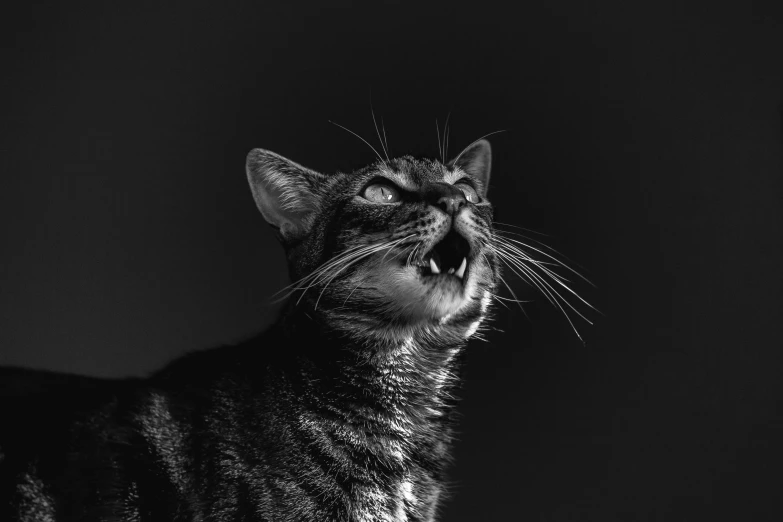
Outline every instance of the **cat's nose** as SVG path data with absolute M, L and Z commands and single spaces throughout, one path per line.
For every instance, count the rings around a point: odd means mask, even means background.
M 463 192 L 459 189 L 450 184 L 437 182 L 428 185 L 425 191 L 425 197 L 428 203 L 440 209 L 453 217 L 461 208 L 468 203 Z

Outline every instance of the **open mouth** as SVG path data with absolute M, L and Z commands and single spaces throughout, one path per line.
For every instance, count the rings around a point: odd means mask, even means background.
M 451 275 L 463 280 L 465 276 L 468 264 L 468 257 L 470 253 L 470 245 L 464 237 L 452 229 L 447 235 L 428 252 L 424 255 L 423 259 L 422 274 L 427 276 L 444 275 Z

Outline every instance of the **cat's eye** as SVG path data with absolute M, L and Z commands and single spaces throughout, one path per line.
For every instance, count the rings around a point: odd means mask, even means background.
M 363 192 L 363 197 L 368 200 L 377 203 L 394 203 L 400 201 L 400 191 L 388 183 L 372 183 L 366 187 Z
M 459 188 L 463 193 L 468 201 L 475 204 L 480 202 L 480 198 L 475 188 L 467 183 L 461 182 L 455 183 L 455 187 Z

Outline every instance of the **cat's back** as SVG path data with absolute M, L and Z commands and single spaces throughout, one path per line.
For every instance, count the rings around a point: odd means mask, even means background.
M 0 367 L 0 437 L 0 449 L 7 459 L 10 453 L 41 451 L 41 443 L 54 438 L 65 430 L 71 429 L 74 423 L 83 420 L 96 410 L 110 403 L 133 386 L 134 380 L 112 380 L 23 368 Z
M 226 360 L 232 349 L 225 348 L 192 353 L 174 361 L 148 378 L 133 378 L 111 379 L 16 367 L 0 367 L 0 456 L 0 466 L 13 454 L 35 456 L 46 453 L 46 447 L 55 446 L 57 440 L 63 441 L 88 434 L 106 437 L 105 430 L 116 431 L 130 422 L 132 429 L 141 427 L 151 403 L 165 402 L 167 406 L 184 413 L 197 405 L 200 397 L 223 374 L 233 370 Z
M 189 509 L 198 509 L 198 503 L 191 502 L 194 449 L 208 443 L 212 432 L 233 429 L 230 425 L 201 426 L 197 420 L 220 406 L 214 399 L 227 397 L 219 390 L 237 388 L 249 365 L 235 361 L 235 353 L 249 348 L 225 347 L 189 354 L 174 361 L 148 378 L 105 379 L 22 368 L 0 367 L 0 521 L 79 520 L 102 520 L 133 521 L 146 517 L 164 520 L 190 520 Z M 220 421 L 223 415 L 218 411 L 211 416 Z
M 112 484 L 117 453 L 112 446 L 123 445 L 122 410 L 132 402 L 131 398 L 138 393 L 139 379 L 112 380 L 21 368 L 0 368 L 0 520 L 50 520 L 48 512 L 59 495 L 68 496 L 77 505 L 94 494 L 96 483 Z M 80 470 L 91 469 L 95 473 L 85 481 Z

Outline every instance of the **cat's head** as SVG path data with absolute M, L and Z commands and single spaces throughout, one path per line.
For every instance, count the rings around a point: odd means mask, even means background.
M 246 169 L 251 189 L 257 205 L 267 222 L 275 228 L 287 254 L 293 285 L 292 294 L 300 304 L 328 310 L 360 311 L 397 324 L 444 323 L 449 321 L 472 322 L 485 314 L 498 276 L 497 260 L 490 246 L 492 238 L 492 208 L 487 198 L 491 164 L 491 147 L 485 139 L 471 145 L 448 163 L 408 156 L 377 162 L 350 174 L 322 175 L 267 150 L 255 149 L 248 154 Z

